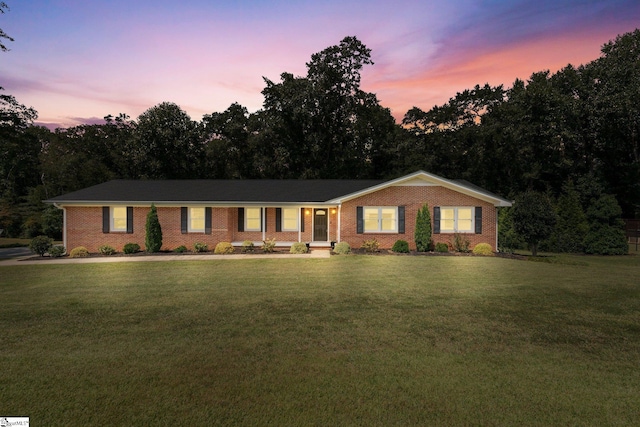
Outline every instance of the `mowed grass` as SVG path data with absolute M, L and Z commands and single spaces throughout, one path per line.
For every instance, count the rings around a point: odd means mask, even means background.
M 223 261 L 62 265 L 0 267 L 0 415 L 29 416 L 33 425 L 330 425 L 531 426 L 570 425 L 616 426 L 637 425 L 640 414 L 640 257 L 557 257 L 555 264 L 474 257 L 343 256 L 324 259 L 227 260 Z

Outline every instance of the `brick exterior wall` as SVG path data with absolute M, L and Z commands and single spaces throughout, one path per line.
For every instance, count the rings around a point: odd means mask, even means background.
M 102 206 L 88 207 L 67 206 L 66 211 L 67 220 L 66 241 L 68 251 L 79 246 L 85 246 L 89 252 L 96 253 L 101 245 L 108 245 L 121 252 L 126 243 L 137 243 L 144 250 L 146 217 L 151 207 L 133 207 L 133 233 L 119 232 L 102 233 Z M 206 243 L 211 251 L 220 242 L 241 242 L 247 240 L 260 243 L 263 239 L 263 231 L 238 231 L 238 208 L 212 208 L 212 225 L 211 235 L 200 232 L 192 232 L 184 234 L 181 231 L 181 207 L 157 207 L 157 208 L 159 222 L 162 228 L 163 238 L 162 250 L 171 250 L 183 245 L 192 250 L 195 243 Z M 266 232 L 264 236 L 268 239 L 275 238 L 277 242 L 298 242 L 313 242 L 313 208 L 307 208 L 302 218 L 304 222 L 304 232 L 286 231 L 276 232 L 276 208 L 266 208 Z M 330 215 L 330 240 L 336 240 L 337 230 L 337 214 Z
M 409 244 L 411 250 L 415 250 L 414 234 L 417 211 L 426 203 L 428 204 L 433 227 L 433 206 L 470 207 L 482 206 L 483 210 L 482 225 L 482 234 L 465 233 L 464 235 L 470 242 L 470 249 L 479 243 L 488 243 L 495 251 L 496 239 L 496 209 L 492 204 L 440 186 L 394 186 L 383 189 L 343 203 L 341 210 L 341 240 L 347 242 L 353 248 L 359 248 L 365 240 L 377 239 L 381 248 L 391 248 L 396 240 L 406 240 Z M 405 233 L 369 233 L 357 234 L 356 211 L 358 206 L 405 206 Z M 432 234 L 433 243 L 451 243 L 454 239 L 454 233 Z
M 482 234 L 464 233 L 472 247 L 481 242 L 490 244 L 495 251 L 496 237 L 496 209 L 492 204 L 440 186 L 394 186 L 345 202 L 340 209 L 341 221 L 340 240 L 348 242 L 352 248 L 359 248 L 365 240 L 376 238 L 382 248 L 391 248 L 397 239 L 407 240 L 411 249 L 415 249 L 414 234 L 417 211 L 424 203 L 428 203 L 433 224 L 433 206 L 483 207 Z M 133 207 L 133 233 L 118 232 L 102 233 L 102 206 L 90 207 L 67 206 L 66 211 L 67 224 L 66 243 L 68 250 L 84 245 L 90 252 L 97 252 L 101 245 L 110 245 L 120 252 L 126 243 L 138 243 L 144 250 L 146 217 L 151 207 Z M 156 209 L 163 233 L 163 250 L 171 250 L 183 245 L 192 250 L 195 243 L 206 243 L 212 251 L 219 242 L 263 241 L 262 231 L 238 231 L 238 208 L 212 208 L 212 234 L 198 233 L 181 234 L 181 207 L 160 207 Z M 405 206 L 405 233 L 357 233 L 356 210 L 357 206 Z M 276 242 L 313 242 L 313 207 L 303 209 L 304 232 L 290 231 L 276 232 L 276 208 L 267 208 L 266 239 L 276 238 Z M 331 208 L 327 208 L 329 219 L 329 241 L 337 241 L 338 214 Z M 453 233 L 432 234 L 434 242 L 452 243 L 454 237 Z

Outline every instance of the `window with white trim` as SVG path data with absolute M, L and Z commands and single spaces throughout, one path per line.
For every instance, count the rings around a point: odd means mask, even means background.
M 298 208 L 282 208 L 282 231 L 298 231 L 299 216 L 299 212 Z
M 127 206 L 112 206 L 110 214 L 110 231 L 115 232 L 127 232 Z
M 261 208 L 245 208 L 245 231 L 261 231 Z
M 205 207 L 189 207 L 188 212 L 188 232 L 205 232 Z
M 447 232 L 474 233 L 474 207 L 440 207 L 440 231 L 445 233 Z
M 397 232 L 398 228 L 398 207 L 363 207 L 364 232 Z

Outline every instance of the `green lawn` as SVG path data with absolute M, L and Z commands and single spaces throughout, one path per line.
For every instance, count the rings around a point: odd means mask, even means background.
M 554 263 L 468 257 L 349 256 L 326 259 L 301 259 L 62 265 L 0 267 L 0 415 L 28 416 L 34 425 L 315 425 L 544 426 L 556 425 L 637 426 L 640 404 L 640 255 L 612 258 L 568 256 L 553 258 Z

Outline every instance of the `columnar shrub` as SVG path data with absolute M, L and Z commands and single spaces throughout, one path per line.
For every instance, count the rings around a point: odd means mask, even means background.
M 394 244 L 392 248 L 392 251 L 398 253 L 409 253 L 409 245 L 407 241 L 403 240 L 397 240 Z
M 89 256 L 89 252 L 88 251 L 85 247 L 81 246 L 73 248 L 70 252 L 68 257 L 73 258 L 85 257 Z
M 340 242 L 335 245 L 333 252 L 336 254 L 343 255 L 349 254 L 351 251 L 350 245 L 346 242 Z
M 206 243 L 196 242 L 194 245 L 194 251 L 198 253 L 207 252 L 208 248 L 208 246 Z
M 527 191 L 516 198 L 511 212 L 515 231 L 528 243 L 533 255 L 537 256 L 538 247 L 539 243 L 552 235 L 557 219 L 555 211 L 548 197 L 544 194 L 533 191 Z
M 487 243 L 478 243 L 474 248 L 472 252 L 477 255 L 484 255 L 489 256 L 493 255 L 493 251 L 491 246 Z
M 159 222 L 157 213 L 157 209 L 153 203 L 149 212 L 147 215 L 146 224 L 145 248 L 147 252 L 153 252 L 151 253 L 159 252 L 162 246 L 162 230 Z
M 231 243 L 227 242 L 219 242 L 214 249 L 214 254 L 231 254 L 235 253 L 234 247 L 233 247 Z
M 305 243 L 301 242 L 297 242 L 293 243 L 290 249 L 290 253 L 293 254 L 304 254 L 308 252 L 307 247 Z
M 430 250 L 432 243 L 432 234 L 431 219 L 428 205 L 426 203 L 418 210 L 414 235 L 417 251 L 421 252 L 425 252 Z
M 132 254 L 140 251 L 140 245 L 136 243 L 126 243 L 123 248 L 123 252 L 126 254 Z
M 364 241 L 361 247 L 363 249 L 368 253 L 373 253 L 378 251 L 379 249 L 379 243 L 375 238 L 373 239 Z
M 111 255 L 115 253 L 116 251 L 114 248 L 108 245 L 103 245 L 98 248 L 99 253 L 103 255 Z
M 33 238 L 29 244 L 29 248 L 31 252 L 39 255 L 44 256 L 53 245 L 53 240 L 47 236 L 41 235 Z
M 277 239 L 273 238 L 271 239 L 267 239 L 263 241 L 262 249 L 264 253 L 269 253 L 274 252 L 276 244 L 276 240 Z

